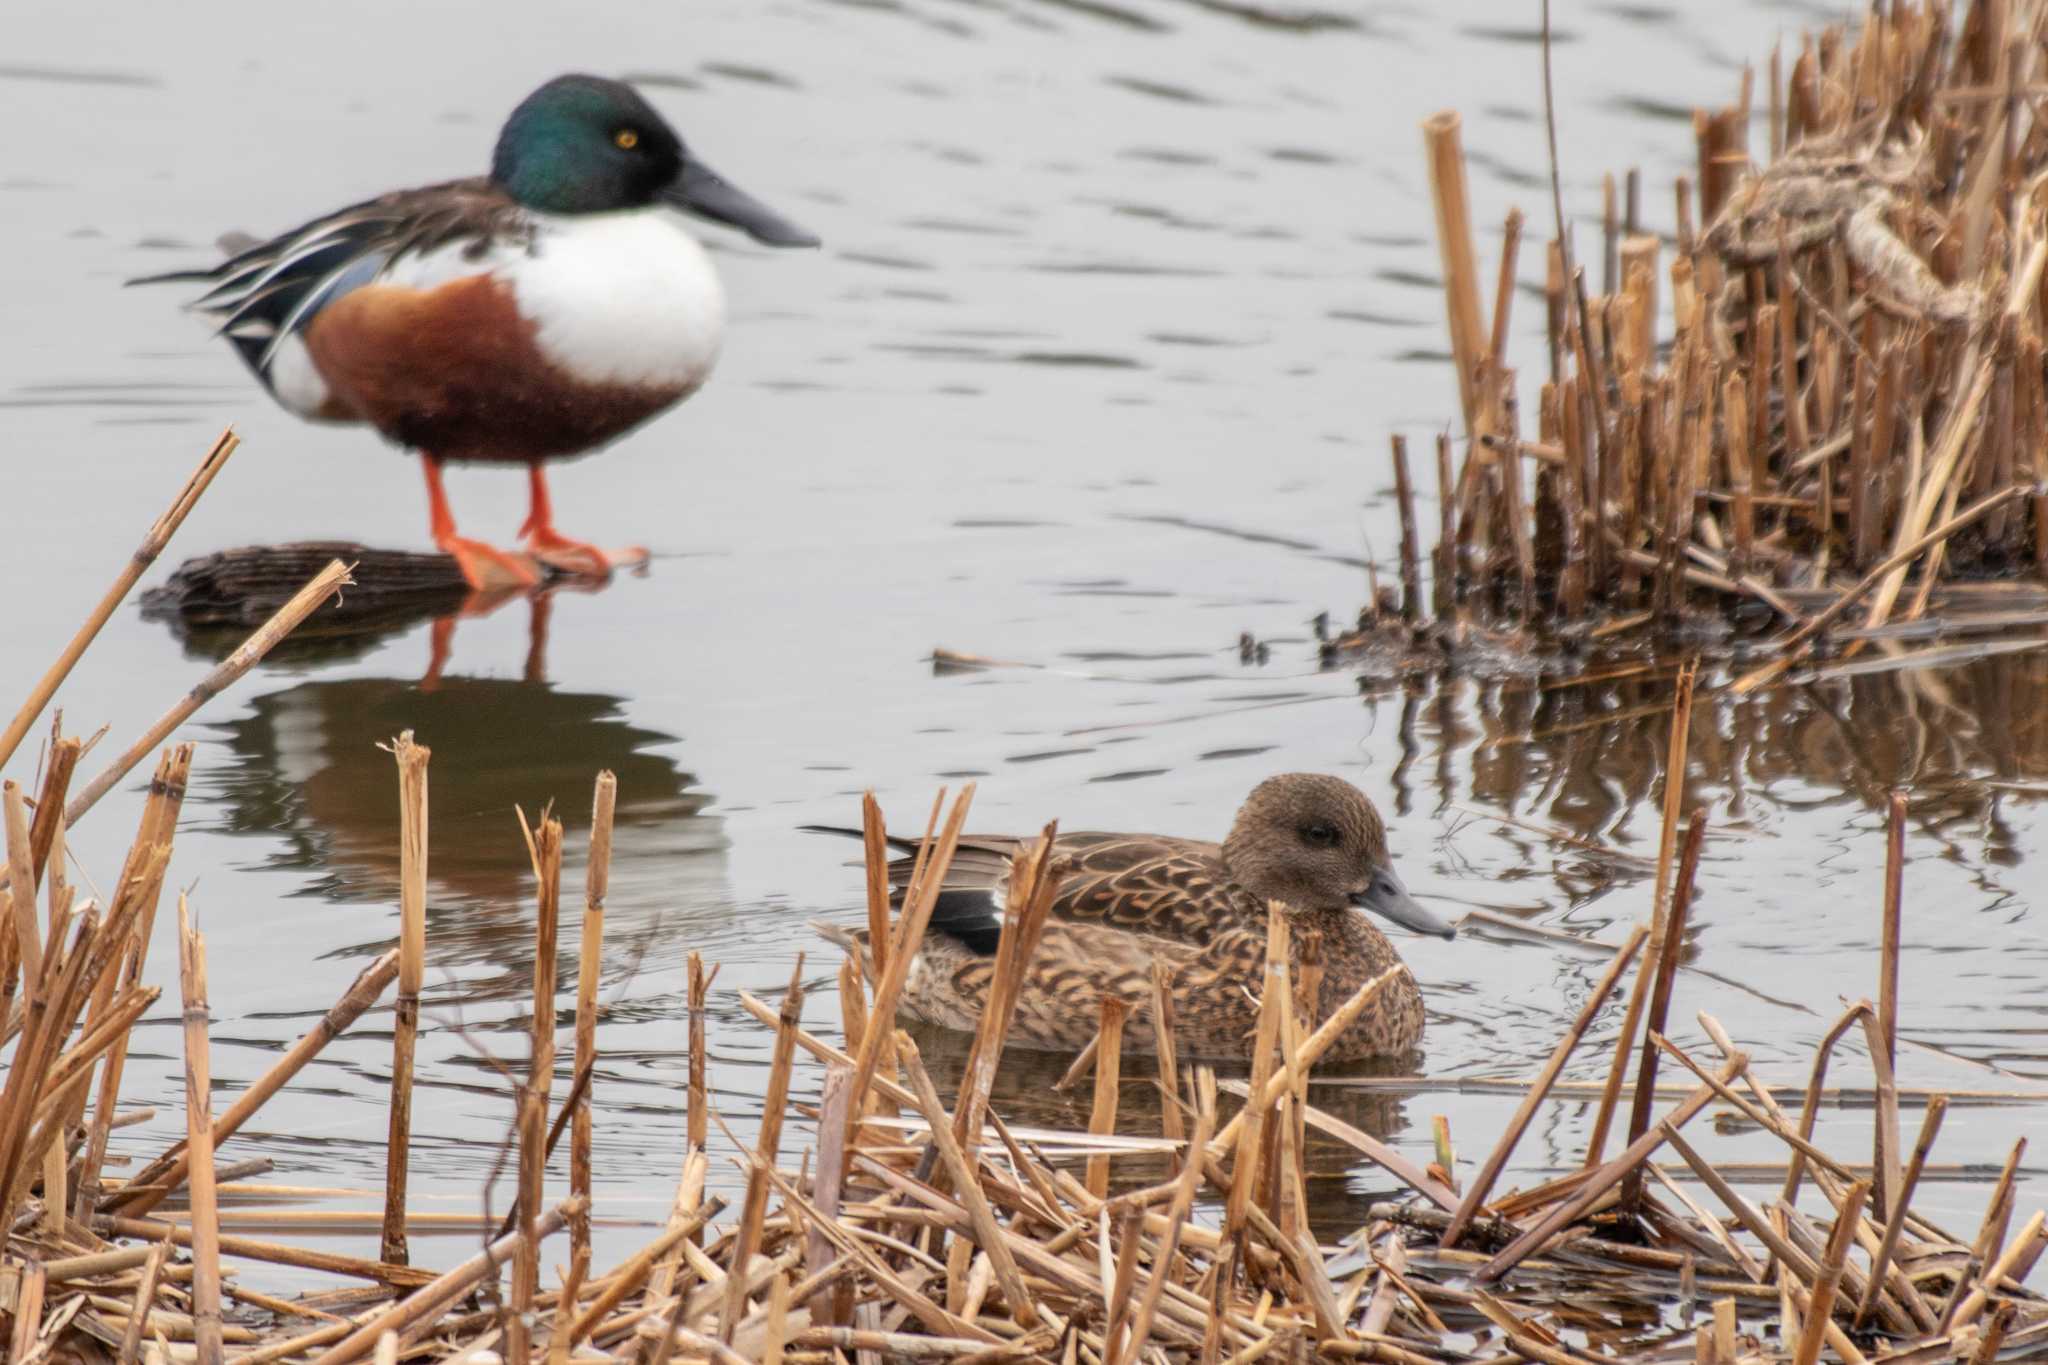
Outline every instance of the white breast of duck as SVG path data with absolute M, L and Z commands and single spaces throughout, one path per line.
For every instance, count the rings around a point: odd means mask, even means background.
M 520 313 L 536 325 L 536 342 L 544 357 L 573 377 L 586 383 L 692 391 L 706 380 L 720 355 L 725 321 L 725 300 L 719 278 L 705 250 L 675 213 L 658 208 L 567 216 L 536 215 L 537 234 L 532 245 L 499 269 L 514 289 Z

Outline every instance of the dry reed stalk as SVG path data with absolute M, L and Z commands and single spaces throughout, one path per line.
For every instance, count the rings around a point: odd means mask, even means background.
M 1819 1281 L 1811 1288 L 1811 1301 L 1800 1331 L 1793 1365 L 1815 1365 L 1827 1336 L 1826 1327 L 1831 1323 L 1835 1299 L 1842 1281 L 1850 1244 L 1854 1241 L 1854 1231 L 1869 1190 L 1869 1182 L 1859 1181 L 1851 1186 L 1838 1213 L 1826 1250 Z
M 306 1034 L 246 1090 L 212 1124 L 211 1145 L 217 1149 L 334 1039 L 344 1032 L 379 999 L 399 971 L 400 949 L 389 950 L 364 969 L 343 995 Z M 184 1182 L 191 1160 L 185 1144 L 178 1144 L 146 1166 L 120 1188 L 101 1200 L 99 1208 L 141 1218 Z
M 603 1286 L 591 1303 L 577 1315 L 568 1335 L 567 1348 L 573 1351 L 583 1339 L 600 1330 L 606 1318 L 651 1275 L 665 1257 L 699 1237 L 705 1224 L 725 1206 L 722 1200 L 715 1199 L 679 1224 L 672 1224 L 662 1235 L 630 1256 L 624 1263 L 594 1283 Z M 699 1292 L 708 1298 L 725 1293 L 725 1286 L 715 1282 L 702 1287 Z M 748 1277 L 735 1274 L 729 1278 L 744 1296 L 751 1282 Z M 574 1206 L 573 1197 L 564 1207 Z M 683 1302 L 690 1302 L 690 1296 L 686 1294 Z
M 1150 973 L 1151 992 L 1148 1006 L 1152 1022 L 1159 1084 L 1162 1098 L 1161 1114 L 1162 1136 L 1179 1144 L 1186 1136 L 1181 1105 L 1176 1033 L 1176 1016 L 1171 992 L 1173 970 L 1164 962 L 1155 962 Z
M 994 1276 L 1014 1319 L 1026 1329 L 1036 1326 L 1041 1318 L 970 1159 L 954 1133 L 952 1123 L 908 1033 L 896 1039 L 896 1047 L 924 1115 L 933 1143 L 952 1178 L 952 1186 L 973 1222 L 975 1240 L 989 1259 Z
M 1440 1238 L 1440 1247 L 1453 1248 L 1480 1209 L 1532 1119 L 1574 1051 L 1650 931 L 1637 924 L 1609 964 L 1573 1022 L 1531 1085 L 1496 1145 L 1453 1212 L 1452 1220 Z
M 745 1312 L 747 1271 L 759 1245 L 769 1192 L 769 1178 L 777 1161 L 804 994 L 801 975 L 804 957 L 798 953 L 781 1006 L 757 1146 L 749 1172 L 746 1198 L 727 1282 L 728 1290 L 720 1317 L 718 1339 L 729 1344 Z
M 1130 1009 L 1126 1001 L 1106 993 L 1100 1000 L 1100 1027 L 1097 1038 L 1093 1099 L 1088 1132 L 1098 1135 L 1113 1135 L 1120 1090 L 1120 1071 L 1124 1025 Z M 1106 1197 L 1109 1179 L 1109 1159 L 1105 1154 L 1089 1157 L 1086 1169 L 1086 1188 L 1098 1200 Z
M 167 738 L 194 711 L 238 680 L 328 598 L 353 583 L 348 567 L 336 559 L 312 579 L 299 592 L 161 716 L 125 752 L 100 772 L 65 808 L 66 825 L 75 827 L 87 812 L 148 753 Z
M 1635 1085 L 1629 1131 L 1630 1143 L 1640 1138 L 1647 1129 L 1655 1093 L 1659 1049 L 1651 1041 L 1665 1034 L 1671 995 L 1684 945 L 1683 938 L 1706 827 L 1705 810 L 1697 808 L 1691 815 L 1660 946 L 1661 950 L 1650 992 L 1643 1050 Z M 1635 1213 L 1640 1205 L 1643 1172 L 1640 1166 L 1623 1181 L 1621 1205 L 1626 1212 Z
M 1026 974 L 1034 960 L 1066 867 L 1054 857 L 1058 823 L 1047 824 L 1039 838 L 1023 846 L 1012 859 L 990 989 L 963 1072 L 955 1121 L 955 1139 L 970 1155 L 980 1148 L 982 1120 Z M 889 1020 L 877 1018 L 881 1027 L 890 1027 Z
M 1362 984 L 1344 1003 L 1334 1010 L 1302 1044 L 1295 1054 L 1283 1059 L 1281 1067 L 1269 1074 L 1263 1083 L 1251 1090 L 1247 1106 L 1226 1124 L 1209 1146 L 1209 1160 L 1227 1160 L 1234 1146 L 1238 1145 L 1249 1116 L 1264 1112 L 1328 1051 L 1385 987 L 1408 969 L 1399 963 Z
M 1905 791 L 1895 790 L 1889 796 L 1878 998 L 1874 1032 L 1884 1054 L 1887 1083 L 1896 1060 L 1899 975 L 1907 797 Z M 1902 1196 L 1896 1084 L 1880 1084 L 1880 1100 L 1875 1121 L 1874 1168 L 1878 1175 L 1872 1205 L 1874 1216 L 1883 1220 Z
M 0 737 L 0 769 L 11 759 L 35 721 L 131 589 L 166 546 L 240 442 L 232 429 L 227 429 L 215 441 L 164 512 L 155 521 L 111 585 L 44 675 L 39 679 Z
M 209 1038 L 210 1015 L 204 938 L 192 925 L 188 903 L 181 893 L 178 905 L 181 992 L 183 1001 L 187 1137 L 194 1274 L 192 1288 L 194 1339 L 200 1365 L 220 1365 L 224 1358 L 221 1332 L 219 1223 L 213 1163 Z
M 1989 1303 L 1992 1295 L 2005 1281 L 2020 1281 L 2048 1246 L 2048 1227 L 2044 1227 L 2048 1212 L 2037 1210 L 1994 1262 L 1990 1264 L 1945 1324 L 1945 1330 L 1952 1333 L 1970 1325 Z
M 529 1237 L 544 1239 L 561 1230 L 578 1202 L 572 1197 L 523 1230 L 500 1238 L 453 1268 L 434 1278 L 397 1303 L 378 1312 L 317 1357 L 312 1365 L 343 1365 L 358 1358 L 388 1330 L 402 1335 L 437 1318 L 479 1282 L 494 1274 Z M 333 1329 L 322 1329 L 323 1336 Z
M 1405 437 L 1396 433 L 1390 438 L 1401 530 L 1400 551 L 1400 568 L 1403 587 L 1401 605 L 1402 618 L 1411 624 L 1421 620 L 1420 554 L 1413 491 L 1409 470 Z
M 136 837 L 132 843 L 114 892 L 114 913 L 133 908 L 128 948 L 121 964 L 120 981 L 124 990 L 138 983 L 145 962 L 177 818 L 185 793 L 194 748 L 190 743 L 174 746 L 161 756 L 150 783 Z M 117 1038 L 101 1068 L 99 1100 L 80 1166 L 75 1206 L 76 1216 L 83 1221 L 94 1209 L 126 1059 L 128 1036 Z
M 594 1080 L 596 1057 L 597 992 L 602 962 L 603 927 L 611 857 L 617 783 L 614 773 L 601 770 L 594 786 L 592 821 L 586 869 L 586 892 L 579 947 L 574 1066 L 579 1092 L 573 1106 L 570 1167 L 570 1192 L 587 1200 L 591 1197 L 593 1126 L 591 1087 Z M 587 1210 L 571 1220 L 572 1254 L 588 1251 L 590 1232 Z
M 687 958 L 688 1066 L 688 1085 L 689 1107 L 687 1116 L 686 1151 L 703 1152 L 707 1141 L 709 1109 L 708 1099 L 706 1025 L 709 987 L 717 972 L 715 966 L 707 975 L 701 955 L 692 949 Z
M 1810 1141 L 1818 1116 L 1823 1084 L 1833 1048 L 1848 1031 L 1870 1012 L 1868 1002 L 1858 1002 L 1850 1006 L 1822 1038 L 1816 1048 L 1815 1057 L 1802 1103 L 1799 1138 Z M 1805 1154 L 1795 1149 L 1780 1199 L 1789 1204 L 1795 1202 L 1805 1166 Z
M 411 1111 L 420 996 L 424 977 L 429 836 L 428 815 L 428 768 L 432 750 L 416 742 L 408 729 L 387 746 L 394 756 L 399 780 L 400 832 L 400 927 L 397 993 L 394 1012 L 392 1072 L 387 1127 L 387 1151 L 384 1222 L 380 1240 L 380 1259 L 393 1264 L 409 1263 L 405 1224 L 410 1154 Z
M 141 1337 L 150 1305 L 155 1301 L 157 1285 L 170 1251 L 169 1242 L 159 1242 L 150 1246 L 135 1288 L 129 1320 L 117 1349 L 116 1358 L 120 1365 L 134 1365 L 140 1358 Z
M 1201 1162 L 1189 1159 L 1183 1166 L 1168 1213 L 1168 1231 L 1160 1242 L 1152 1261 L 1152 1271 L 1140 1296 L 1127 1341 L 1127 1351 L 1113 1365 L 1135 1362 L 1151 1334 L 1152 1326 L 1174 1266 L 1174 1259 L 1189 1218 L 1200 1177 Z M 1197 1113 L 1195 1127 L 1189 1150 L 1198 1153 L 1206 1148 L 1208 1136 L 1214 1122 L 1213 1110 L 1206 1107 Z
M 39 883 L 46 873 L 61 883 L 64 874 L 62 841 L 64 799 L 77 764 L 86 745 L 78 736 L 53 736 L 36 801 L 36 812 L 29 834 L 29 861 L 35 880 Z M 52 891 L 53 903 L 57 892 L 54 885 Z
M 1477 264 L 1473 244 L 1465 164 L 1460 135 L 1461 120 L 1455 112 L 1446 111 L 1430 116 L 1422 125 L 1436 217 L 1448 323 L 1467 438 L 1476 441 L 1481 432 L 1490 428 L 1481 418 L 1479 407 L 1480 380 L 1487 335 L 1481 317 Z
M 1818 1268 L 1813 1261 L 1789 1241 L 1782 1231 L 1736 1192 L 1731 1184 L 1674 1129 L 1665 1138 L 1699 1178 L 1722 1202 L 1743 1226 L 1761 1243 L 1779 1265 L 1810 1280 L 1818 1274 Z
M 1663 817 L 1657 863 L 1649 950 L 1640 964 L 1590 1136 L 1584 1165 L 1589 1169 L 1602 1165 L 1607 1136 L 1650 989 L 1666 949 L 1674 856 L 1676 852 L 1689 752 L 1689 731 L 1697 664 L 1689 659 L 1681 668 L 1676 682 L 1664 774 Z M 1630 1141 L 1643 1136 L 1636 1131 Z
M 563 828 L 559 820 L 544 810 L 538 828 L 528 828 L 522 811 L 518 812 L 536 880 L 536 923 L 527 1075 L 519 1094 L 517 1116 L 519 1225 L 526 1235 L 513 1253 L 509 1304 L 504 1326 L 508 1354 L 522 1361 L 529 1357 L 532 1306 L 539 1289 L 539 1235 L 535 1230 L 543 1198 L 546 1156 L 545 1129 L 556 1053 L 554 1000 L 557 986 L 560 892 Z
M 1239 1114 L 1241 1136 L 1236 1145 L 1237 1154 L 1228 1183 L 1224 1234 L 1225 1240 L 1241 1240 L 1262 1168 L 1263 1141 L 1278 1097 L 1286 1088 L 1285 1076 L 1269 1094 L 1281 1013 L 1286 1006 L 1289 934 L 1285 908 L 1279 901 L 1268 902 L 1268 935 L 1247 1102 Z M 1213 1146 L 1228 1150 L 1222 1134 Z
M 1871 1258 L 1871 1269 L 1866 1290 L 1858 1304 L 1853 1324 L 1859 1331 L 1869 1316 L 1886 1281 L 1889 1266 L 1903 1231 L 1912 1195 L 1925 1168 L 1927 1157 L 1938 1133 L 1947 1107 L 1947 1101 L 1936 1095 L 1926 1108 L 1921 1129 L 1890 1210 L 1885 1216 L 1881 1242 Z M 1936 1324 L 1929 1318 L 1919 1322 L 1923 1329 L 1932 1330 Z M 1909 1312 L 1916 1308 L 1912 1297 L 1905 1300 Z
M 407 1288 L 420 1286 L 432 1280 L 432 1272 L 223 1233 L 218 1239 L 223 1255 L 377 1282 Z M 111 1215 L 102 1221 L 107 1232 L 119 1236 L 168 1241 L 177 1246 L 190 1248 L 193 1244 L 193 1230 L 186 1225 Z
M 879 971 L 871 1011 L 871 1025 L 863 1039 L 855 1069 L 853 1087 L 857 1102 L 852 1112 L 855 1116 L 864 1111 L 868 1089 L 875 1079 L 885 1041 L 895 1031 L 890 1027 L 911 963 L 920 946 L 959 839 L 976 787 L 968 782 L 957 798 L 935 843 L 928 834 L 919 851 L 918 861 L 903 897 L 903 908 L 887 953 L 888 967 Z M 934 817 L 940 807 L 935 802 Z
M 1695 1089 L 1643 1137 L 1591 1174 L 1574 1194 L 1487 1262 L 1477 1275 L 1480 1283 L 1492 1283 L 1546 1244 L 1550 1238 L 1573 1221 L 1702 1110 L 1718 1092 L 1708 1084 Z M 1725 1084 L 1747 1070 L 1748 1055 L 1739 1053 L 1724 1064 L 1718 1078 Z

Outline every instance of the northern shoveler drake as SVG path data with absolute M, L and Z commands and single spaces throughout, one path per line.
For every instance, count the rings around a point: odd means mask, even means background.
M 1133 1051 L 1157 1050 L 1149 1003 L 1154 963 L 1168 966 L 1180 1056 L 1243 1061 L 1253 1049 L 1266 949 L 1268 901 L 1285 904 L 1297 963 L 1305 938 L 1319 935 L 1323 975 L 1316 1017 L 1320 1022 L 1372 978 L 1400 962 L 1392 943 L 1360 910 L 1370 911 L 1415 932 L 1453 938 L 1457 930 L 1414 901 L 1390 863 L 1383 820 L 1366 795 L 1341 778 L 1296 772 L 1267 779 L 1251 791 L 1222 844 L 1168 836 L 1100 833 L 1061 834 L 1053 851 L 1068 867 L 1018 998 L 1010 1042 L 1042 1050 L 1079 1051 L 1098 1034 L 1100 998 L 1117 995 L 1131 1007 L 1123 1042 Z M 1028 842 L 1015 836 L 961 838 L 901 997 L 902 1014 L 957 1031 L 976 1029 L 991 986 L 1011 860 Z M 1425 1023 L 1421 996 L 1412 976 L 1403 973 L 1388 984 L 1324 1055 L 1341 1060 L 1402 1055 L 1418 1044 Z M 818 930 L 861 958 L 874 980 L 867 932 L 821 923 Z M 914 859 L 906 855 L 889 865 L 892 893 L 899 906 Z M 898 849 L 913 854 L 915 841 L 895 840 Z
M 759 242 L 778 247 L 816 246 L 818 239 L 727 182 L 700 161 L 647 100 L 623 82 L 570 74 L 548 82 L 520 103 L 502 127 L 488 176 L 399 191 L 341 209 L 237 253 L 216 268 L 155 276 L 137 283 L 192 280 L 213 286 L 191 306 L 221 319 L 221 330 L 274 398 L 308 420 L 366 423 L 423 457 L 434 542 L 457 560 L 474 588 L 534 583 L 537 561 L 572 572 L 603 574 L 646 551 L 608 552 L 556 532 L 544 464 L 594 451 L 686 397 L 706 380 L 719 354 L 725 313 L 721 284 L 707 256 L 674 209 L 742 229 Z M 531 509 L 521 532 L 530 560 L 458 534 L 442 485 L 442 465 L 448 461 L 517 462 L 529 467 Z

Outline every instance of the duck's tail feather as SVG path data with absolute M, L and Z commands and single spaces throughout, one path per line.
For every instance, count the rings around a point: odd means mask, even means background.
M 855 827 L 818 824 L 798 825 L 798 831 L 833 835 L 864 841 L 866 835 L 862 829 Z M 915 854 L 922 841 L 893 835 L 885 835 L 885 841 L 891 849 L 899 853 Z
M 943 934 L 980 956 L 993 956 L 999 948 L 1001 931 L 1001 911 L 992 895 L 986 891 L 943 890 L 937 898 L 926 932 Z M 809 924 L 819 935 L 857 958 L 871 977 L 874 971 L 869 936 L 867 929 L 853 929 L 821 919 L 812 919 Z

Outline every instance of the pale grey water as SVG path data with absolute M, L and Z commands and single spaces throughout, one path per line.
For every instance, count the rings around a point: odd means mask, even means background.
M 766 1040 L 730 992 L 777 990 L 804 949 L 814 1026 L 836 1034 L 832 952 L 804 922 L 857 913 L 846 849 L 795 826 L 858 820 L 858 791 L 872 785 L 899 827 L 921 819 L 937 784 L 975 778 L 979 827 L 1122 827 L 1217 835 L 1255 780 L 1294 767 L 1345 773 L 1389 811 L 1402 874 L 1424 898 L 1613 940 L 1649 906 L 1643 870 L 1489 818 L 1502 814 L 1654 855 L 1662 689 L 1393 688 L 1317 667 L 1306 623 L 1364 600 L 1363 560 L 1396 545 L 1386 434 L 1426 444 L 1455 410 L 1417 122 L 1440 107 L 1463 110 L 1488 271 L 1509 203 L 1547 222 L 1534 4 L 1260 6 L 1225 0 L 792 0 L 676 6 L 347 6 L 15 5 L 4 18 L 0 422 L 7 449 L 0 527 L 10 592 L 0 700 L 23 694 L 221 425 L 246 442 L 165 558 L 317 535 L 424 546 L 417 468 L 361 431 L 309 429 L 273 407 L 165 291 L 122 291 L 123 277 L 206 260 L 220 229 L 275 230 L 377 190 L 481 171 L 499 118 L 524 91 L 563 68 L 636 75 L 713 166 L 825 236 L 822 253 L 776 253 L 713 237 L 734 309 L 722 370 L 686 407 L 554 480 L 566 530 L 656 548 L 651 574 L 553 600 L 541 682 L 530 682 L 526 606 L 459 624 L 444 686 L 422 694 L 428 628 L 412 626 L 351 659 L 267 665 L 183 730 L 200 748 L 173 869 L 208 931 L 222 1088 L 254 1077 L 395 934 L 395 782 L 377 742 L 410 725 L 434 748 L 433 1023 L 423 1043 L 414 1178 L 426 1207 L 471 1210 L 508 1108 L 462 1033 L 516 1058 L 532 896 L 511 806 L 556 800 L 572 819 L 572 889 L 595 769 L 622 779 L 597 1122 L 600 1216 L 658 1217 L 680 1155 L 684 953 L 721 962 L 712 1045 L 720 1111 L 745 1138 L 757 1116 Z M 1704 1048 L 1693 1010 L 1718 1014 L 1773 1080 L 1795 1080 L 1840 999 L 1873 994 L 1885 788 L 1911 781 L 1903 1031 L 2009 1075 L 1910 1051 L 1908 1083 L 2048 1092 L 2044 667 L 2039 656 L 1702 704 L 1690 781 L 1715 820 L 1673 1030 Z M 1668 227 L 1671 177 L 1690 169 L 1690 107 L 1732 99 L 1740 64 L 1833 6 L 1566 3 L 1557 52 L 1566 188 L 1575 213 L 1597 211 L 1600 172 L 1642 166 L 1648 223 Z M 1575 1011 L 1601 958 L 1484 929 L 1452 943 L 1401 939 L 1432 1005 L 1424 1068 L 1431 1076 L 1530 1075 Z M 371 1188 L 380 1184 L 388 1043 L 382 1014 L 336 1045 L 228 1151 L 274 1157 L 283 1180 Z M 206 666 L 131 606 L 116 618 L 63 695 L 69 724 L 126 742 Z M 1489 1147 L 1514 1097 L 1434 1092 L 1364 1105 L 1327 1098 L 1419 1158 L 1438 1112 L 1474 1161 Z M 174 1010 L 162 1005 L 140 1032 L 127 1095 L 162 1112 L 117 1148 L 146 1155 L 180 1129 Z M 2048 1105 L 1952 1112 L 1936 1159 L 1993 1166 Z M 465 531 L 506 537 L 523 509 L 520 479 L 484 470 L 452 479 Z M 1522 1183 L 1577 1159 L 1590 1113 L 1550 1105 L 1508 1177 Z M 140 802 L 122 790 L 73 836 L 85 871 L 111 877 Z M 1929 1190 L 1932 1213 L 1967 1232 L 1988 1193 L 1986 1174 Z M 1847 1156 L 1869 1149 L 1867 1110 L 1827 1113 L 1820 1140 Z M 939 645 L 1037 667 L 940 675 L 925 659 Z M 1717 1158 L 1776 1161 L 1771 1141 L 1737 1127 L 1710 1139 Z M 1523 291 L 1515 327 L 1532 368 L 1542 303 Z M 1391 1182 L 1362 1168 L 1340 1177 L 1359 1201 Z M 1237 661 L 1244 631 L 1271 643 L 1263 667 Z M 1573 1074 L 1598 1075 L 1606 1018 Z M 1835 1079 L 1868 1079 L 1852 1039 Z M 2030 1162 L 2021 1213 L 2048 1195 Z M 643 1238 L 608 1232 L 599 1259 Z

